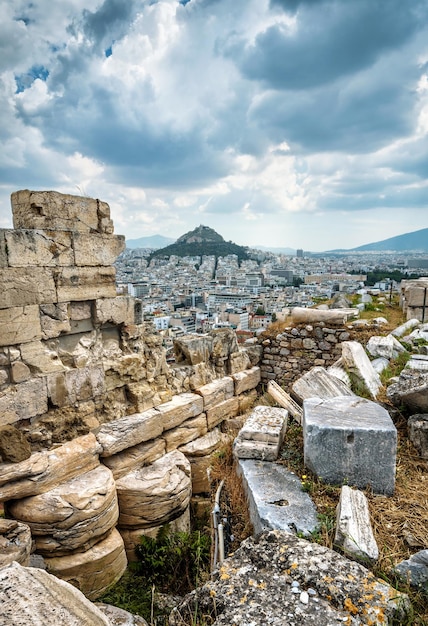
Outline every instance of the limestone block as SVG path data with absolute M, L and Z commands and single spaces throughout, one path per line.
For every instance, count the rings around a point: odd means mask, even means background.
M 211 363 L 200 363 L 193 366 L 192 367 L 189 373 L 189 380 L 190 390 L 195 391 L 201 387 L 211 382 L 215 379 L 215 372 L 213 367 Z M 181 390 L 185 392 L 185 389 Z
M 247 341 L 244 345 L 244 349 L 247 353 L 249 357 L 252 366 L 258 365 L 263 357 L 263 346 L 259 344 L 252 344 Z
M 294 307 L 291 312 L 292 317 L 294 322 L 301 323 L 311 324 L 315 322 L 323 322 L 334 325 L 344 325 L 350 317 L 358 316 L 358 310 L 354 309 L 332 309 L 326 310 L 314 309 L 310 309 L 299 307 Z
M 165 524 L 183 513 L 188 506 L 192 492 L 190 469 L 190 463 L 180 451 L 173 451 L 159 459 L 149 466 L 137 469 L 119 479 L 116 483 L 120 513 L 118 525 L 122 528 L 139 528 Z
M 408 361 L 405 366 L 406 368 L 415 370 L 423 372 L 424 371 L 428 371 L 428 355 L 420 354 L 415 354 L 417 355 L 412 355 Z
M 256 406 L 245 422 L 234 442 L 234 453 L 237 458 L 244 459 L 258 459 L 268 461 L 275 461 L 278 457 L 279 451 L 284 439 L 287 426 L 288 413 L 285 409 L 266 406 Z
M 213 341 L 212 337 L 208 335 L 201 335 L 197 336 L 193 335 L 188 335 L 175 339 L 173 344 L 176 363 L 187 363 L 192 365 L 196 365 L 200 363 L 205 363 L 209 361 L 211 356 Z
M 428 414 L 414 414 L 408 420 L 408 434 L 410 440 L 418 451 L 421 457 L 428 460 Z
M 49 304 L 40 306 L 40 320 L 43 339 L 49 339 L 57 337 L 62 333 L 66 333 L 71 331 L 71 325 L 68 313 L 68 303 L 61 303 L 59 304 Z
M 251 367 L 251 363 L 250 358 L 247 351 L 243 350 L 231 354 L 229 360 L 229 370 L 231 375 L 237 374 L 239 372 L 243 372 Z
M 57 299 L 58 302 L 64 302 L 95 299 L 100 298 L 110 298 L 115 297 L 116 293 L 115 278 L 115 271 L 114 267 L 68 267 L 64 268 L 59 268 L 56 273 Z
M 103 347 L 101 334 L 93 330 L 89 332 L 70 334 L 65 336 L 59 337 L 56 343 L 59 356 L 63 364 L 70 368 L 78 368 L 102 366 Z
M 54 406 L 61 407 L 75 404 L 75 403 L 91 399 L 101 395 L 105 391 L 104 378 L 104 372 L 102 366 L 97 367 L 85 367 L 69 370 L 65 372 L 54 373 L 47 376 L 48 396 Z
M 95 302 L 94 315 L 95 324 L 101 324 L 112 323 L 117 325 L 124 324 L 128 325 L 134 323 L 135 317 L 134 313 L 135 305 L 135 299 L 129 296 L 118 296 L 114 298 L 97 299 Z
M 132 529 L 118 528 L 119 531 L 123 539 L 127 556 L 129 562 L 134 562 L 138 560 L 135 549 L 140 543 L 141 536 L 147 536 L 155 539 L 162 525 L 149 527 Z M 189 533 L 191 529 L 190 520 L 190 507 L 187 507 L 183 513 L 176 518 L 168 522 L 169 529 L 170 533 L 183 532 Z
M 420 590 L 425 590 L 428 586 L 428 549 L 424 549 L 410 556 L 410 558 L 402 561 L 394 568 L 395 570 L 402 579 L 413 587 Z
M 39 306 L 25 306 L 23 307 L 14 307 L 6 309 L 0 309 L 0 346 L 7 346 L 14 345 L 41 338 L 41 331 L 39 311 Z
M 143 412 L 152 408 L 162 403 L 161 395 L 149 382 L 142 380 L 143 381 L 132 383 L 134 382 L 126 382 L 126 386 L 127 396 L 130 404 L 136 412 Z M 120 378 L 112 377 L 110 370 L 108 378 L 110 387 L 116 384 L 120 384 Z
M 405 368 L 400 374 L 398 381 L 387 388 L 387 398 L 396 406 L 405 406 L 411 411 L 415 413 L 428 413 L 428 371 L 420 372 L 416 370 L 412 370 Z
M 124 354 L 120 351 L 115 354 L 108 353 L 108 360 L 104 359 L 106 374 L 108 388 L 114 388 L 118 386 L 122 386 L 126 383 L 136 383 L 141 382 L 141 386 L 135 385 L 132 392 L 135 397 L 144 402 L 144 396 L 152 397 L 155 393 L 145 379 L 146 370 L 144 354 L 139 353 L 133 354 Z M 113 344 L 109 341 L 108 350 L 113 349 Z M 103 347 L 105 346 L 103 332 Z
M 292 387 L 293 395 L 301 405 L 305 399 L 316 397 L 324 399 L 347 395 L 352 396 L 354 395 L 350 388 L 341 380 L 329 374 L 326 369 L 320 366 L 315 366 L 293 383 Z
M 106 536 L 117 523 L 119 512 L 115 484 L 112 473 L 107 467 L 101 465 L 59 485 L 53 489 L 42 494 L 7 503 L 6 509 L 9 516 L 28 525 L 35 541 L 37 553 L 44 555 L 64 555 L 74 551 L 82 551 L 87 550 Z
M 96 433 L 97 440 L 102 447 L 101 457 L 110 457 L 126 449 L 159 437 L 163 431 L 163 425 L 160 413 L 155 409 L 150 409 L 142 413 L 138 413 L 127 416 L 102 425 Z
M 76 266 L 110 266 L 114 264 L 118 256 L 125 248 L 125 237 L 121 235 L 109 236 L 91 233 L 91 234 L 74 232 L 73 235 L 73 243 Z
M 374 369 L 362 345 L 356 341 L 346 341 L 342 343 L 342 359 L 345 367 L 351 375 L 356 377 L 358 381 L 362 382 L 372 397 L 376 398 L 382 386 L 378 373 Z
M 10 368 L 11 382 L 15 383 L 19 383 L 27 381 L 31 376 L 31 372 L 27 365 L 21 361 L 17 361 L 12 363 Z
M 4 519 L 0 519 L 0 569 L 14 561 L 21 565 L 28 566 L 30 561 L 30 556 L 32 549 L 32 541 L 30 529 L 28 525 L 20 523 L 14 520 Z
M 45 378 L 36 379 L 34 378 L 16 385 L 11 385 L 0 391 L 0 425 L 12 424 L 23 419 L 28 419 L 47 412 L 48 408 L 48 398 Z
M 107 618 L 108 618 L 110 626 L 149 626 L 145 619 L 141 616 L 132 614 L 124 610 L 112 605 L 97 602 L 96 605 Z
M 323 400 L 315 398 L 304 400 L 303 428 L 304 444 L 304 459 L 305 465 L 329 484 L 348 484 L 364 490 L 369 484 L 375 493 L 392 495 L 394 491 L 397 441 L 397 432 L 388 412 L 378 404 L 362 398 L 346 396 Z
M 74 265 L 74 258 L 71 239 L 71 233 L 65 231 L 39 230 L 8 230 L 3 232 L 5 233 L 5 242 L 7 247 L 8 263 L 9 267 L 32 267 L 32 271 L 36 266 L 43 267 L 68 266 Z
M 31 456 L 31 448 L 29 443 L 21 431 L 11 425 L 0 426 L 0 460 L 4 462 L 10 462 L 15 463 L 26 460 Z
M 1 617 L 3 626 L 89 626 L 111 626 L 110 622 L 105 615 L 76 588 L 52 575 L 42 569 L 33 567 L 23 567 L 15 562 L 5 567 L 0 569 L 0 605 Z
M 209 335 L 213 338 L 212 355 L 213 362 L 221 362 L 229 358 L 232 353 L 238 352 L 239 348 L 235 331 L 228 328 L 223 328 L 210 331 Z
M 166 445 L 164 439 L 160 438 L 135 445 L 109 457 L 103 457 L 102 461 L 112 472 L 114 479 L 116 480 L 138 468 L 149 465 L 166 454 Z
M 65 368 L 56 351 L 51 348 L 48 343 L 39 340 L 22 344 L 20 347 L 22 361 L 26 364 L 34 375 L 44 375 L 46 374 L 65 371 Z
M 259 384 L 261 380 L 260 368 L 256 366 L 248 370 L 236 373 L 232 376 L 234 383 L 234 392 L 236 396 L 244 392 L 255 388 Z
M 308 493 L 302 490 L 301 481 L 295 474 L 278 464 L 257 460 L 238 460 L 237 471 L 242 478 L 243 485 L 247 498 L 250 518 L 253 526 L 253 535 L 257 536 L 263 531 L 276 529 L 294 533 L 298 532 L 307 536 L 318 527 L 317 511 Z
M 205 435 L 181 447 L 180 451 L 189 459 L 191 467 L 192 491 L 193 495 L 210 492 L 211 484 L 209 476 L 209 469 L 212 465 L 215 456 L 220 448 L 225 445 L 228 438 L 224 435 L 216 428 Z
M 70 315 L 70 319 L 74 321 L 80 321 L 90 319 L 92 315 L 92 301 L 78 301 L 74 302 L 71 302 L 69 306 Z
M 334 543 L 342 549 L 347 557 L 365 562 L 376 561 L 379 555 L 377 544 L 374 537 L 370 521 L 370 514 L 367 499 L 362 491 L 352 489 L 345 484 L 341 489 L 340 499 L 337 508 L 336 526 Z
M 14 229 L 22 229 L 63 230 L 87 233 L 94 231 L 109 234 L 113 232 L 110 216 L 110 209 L 108 204 L 97 199 L 65 194 L 53 191 L 38 191 L 23 190 L 12 193 L 11 200 Z
M 44 557 L 48 572 L 72 584 L 82 591 L 88 599 L 94 600 L 100 597 L 107 589 L 118 581 L 125 572 L 127 565 L 127 560 L 122 538 L 117 530 L 113 529 L 107 537 L 93 546 L 89 550 L 68 555 L 49 558 Z
M 411 318 L 404 323 L 399 326 L 390 333 L 397 338 L 397 337 L 401 337 L 408 333 L 413 329 L 419 326 L 420 325 L 420 321 L 419 320 L 415 318 Z
M 156 407 L 160 414 L 164 431 L 177 427 L 185 421 L 201 414 L 204 410 L 204 404 L 202 399 L 199 395 L 191 393 L 185 393 L 174 396 L 170 401 Z
M 202 413 L 196 417 L 189 419 L 185 421 L 177 427 L 167 431 L 165 431 L 162 438 L 165 440 L 166 446 L 166 452 L 169 452 L 206 434 L 208 429 L 206 415 Z
M 208 430 L 211 430 L 225 420 L 236 416 L 240 411 L 240 397 L 235 396 L 217 404 L 207 411 L 207 420 Z
M 197 390 L 197 393 L 203 397 L 203 411 L 207 411 L 224 401 L 234 396 L 234 380 L 230 377 L 223 377 L 205 385 Z
M 94 468 L 99 464 L 98 455 L 101 449 L 94 435 L 90 433 L 66 443 L 52 450 L 34 453 L 26 460 L 16 463 L 0 463 L 0 502 L 15 499 L 20 499 L 32 495 L 36 495 L 46 492 L 60 484 Z
M 0 300 L 0 309 L 8 309 L 12 307 L 27 307 L 31 305 L 36 305 L 55 302 L 57 297 L 56 289 L 52 271 L 41 267 L 32 267 L 30 271 L 29 268 L 3 268 L 0 274 L 0 292 L 2 296 Z
M 384 336 L 371 336 L 366 346 L 366 348 L 372 357 L 383 357 L 389 359 L 396 358 L 401 353 L 406 351 L 403 345 L 391 334 Z

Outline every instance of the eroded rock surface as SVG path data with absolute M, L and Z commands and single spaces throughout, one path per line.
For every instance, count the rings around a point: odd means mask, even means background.
M 302 625 L 331 626 L 340 622 L 355 626 L 371 624 L 392 624 L 393 618 L 401 624 L 409 608 L 408 598 L 377 578 L 360 564 L 350 561 L 326 547 L 311 543 L 282 531 L 273 531 L 261 535 L 257 540 L 251 538 L 244 541 L 234 555 L 225 560 L 210 582 L 188 595 L 170 616 L 170 626 L 181 626 L 189 615 L 193 615 L 196 607 L 201 614 L 212 615 L 214 626 L 267 626 Z

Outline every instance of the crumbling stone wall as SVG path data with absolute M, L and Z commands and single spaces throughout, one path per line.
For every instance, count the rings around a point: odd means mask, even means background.
M 161 524 L 172 521 L 179 528 L 188 525 L 190 494 L 210 489 L 205 472 L 211 457 L 222 443 L 221 422 L 246 411 L 256 397 L 255 389 L 260 381 L 260 346 L 241 349 L 232 330 L 218 330 L 198 339 L 185 337 L 176 342 L 176 364 L 168 365 L 160 337 L 149 324 L 136 324 L 134 298 L 116 295 L 114 262 L 125 246 L 124 237 L 114 235 L 108 204 L 98 200 L 55 193 L 23 190 L 12 194 L 13 229 L 0 230 L 0 443 L 13 440 L 16 454 L 17 432 L 27 445 L 22 447 L 21 459 L 8 453 L 7 445 L 0 446 L 0 500 L 8 516 L 30 525 L 38 553 L 44 555 L 49 571 L 79 586 L 89 598 L 95 598 L 120 577 L 140 535 L 155 533 Z
M 273 379 L 286 390 L 290 389 L 293 382 L 299 378 L 312 367 L 317 366 L 329 367 L 341 358 L 342 351 L 341 342 L 352 339 L 350 328 L 342 327 L 329 327 L 323 321 L 311 325 L 303 324 L 285 328 L 283 332 L 274 337 L 267 338 L 262 341 L 263 349 L 263 357 L 260 365 L 262 382 L 266 383 Z

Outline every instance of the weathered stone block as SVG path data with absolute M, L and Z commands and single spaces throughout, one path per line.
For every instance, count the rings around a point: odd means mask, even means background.
M 178 338 L 174 340 L 174 347 L 175 359 L 177 363 L 187 363 L 191 365 L 196 365 L 200 363 L 205 363 L 209 361 L 212 351 L 213 338 L 207 335 L 195 336 L 191 335 Z
M 0 392 L 0 425 L 8 424 L 12 424 L 23 419 L 28 419 L 44 413 L 48 410 L 48 402 L 46 382 L 44 378 L 28 380 L 17 385 L 10 385 Z
M 45 231 L 29 230 L 8 230 L 4 232 L 9 267 L 42 267 L 69 266 L 74 265 L 74 257 L 70 232 L 46 230 Z
M 352 489 L 345 484 L 341 490 L 340 499 L 337 508 L 336 527 L 334 543 L 342 548 L 347 557 L 366 562 L 377 560 L 379 554 L 378 549 L 373 533 L 370 521 L 370 514 L 367 499 L 363 492 Z
M 150 466 L 137 469 L 119 479 L 116 483 L 120 511 L 119 524 L 120 528 L 138 528 L 164 524 L 182 514 L 188 506 L 192 492 L 190 470 L 190 463 L 180 451 L 173 451 L 156 461 Z
M 341 484 L 345 482 L 364 490 L 369 485 L 375 493 L 390 495 L 394 493 L 397 439 L 396 429 L 387 411 L 377 403 L 361 398 L 344 396 L 325 400 L 314 398 L 304 401 L 303 427 L 304 443 L 304 464 L 329 484 Z
M 144 412 L 162 403 L 161 395 L 153 384 L 153 388 L 148 382 L 143 380 L 139 382 L 126 382 L 126 386 L 127 396 L 130 404 L 136 412 Z M 109 384 L 110 389 L 112 385 L 117 386 L 121 382 L 116 373 L 116 375 L 112 377 L 112 371 L 110 370 L 108 374 Z
M 0 274 L 0 292 L 2 296 L 0 300 L 0 309 L 8 309 L 12 307 L 27 307 L 31 305 L 46 303 L 52 303 L 56 301 L 57 294 L 52 271 L 38 267 L 32 267 L 31 271 L 27 268 L 3 268 Z
M 204 404 L 202 399 L 199 395 L 191 393 L 184 393 L 173 397 L 170 401 L 156 407 L 159 412 L 160 413 L 164 431 L 177 427 L 185 421 L 201 414 L 204 409 Z
M 95 303 L 94 320 L 96 324 L 101 324 L 112 323 L 118 325 L 125 324 L 127 325 L 134 324 L 135 319 L 134 311 L 135 303 L 134 298 L 127 296 L 116 296 L 118 297 L 111 298 L 97 299 Z
M 49 451 L 33 453 L 29 459 L 16 463 L 0 463 L 0 501 L 23 498 L 43 493 L 70 479 L 99 465 L 98 455 L 101 449 L 92 433 L 75 439 Z
M 217 452 L 225 442 L 229 439 L 216 428 L 205 435 L 185 445 L 180 447 L 180 451 L 190 460 L 191 469 L 192 491 L 193 495 L 210 492 L 211 486 L 209 475 L 209 469 Z
M 184 421 L 180 426 L 164 432 L 162 437 L 165 441 L 166 445 L 166 451 L 169 452 L 198 438 L 206 434 L 208 429 L 206 415 L 203 413 L 195 417 Z
M 314 505 L 308 494 L 302 490 L 300 479 L 284 467 L 278 464 L 256 460 L 238 460 L 237 471 L 242 478 L 248 502 L 250 518 L 253 525 L 253 533 L 256 537 L 263 531 L 276 529 L 294 533 L 298 532 L 308 535 L 318 527 L 317 513 Z
M 101 395 L 105 391 L 104 378 L 104 371 L 101 365 L 98 367 L 85 367 L 72 369 L 65 372 L 54 373 L 47 376 L 48 395 L 54 406 L 61 407 L 71 405 L 81 401 L 89 400 Z
M 65 268 L 61 268 L 56 272 L 57 298 L 57 302 L 64 302 L 95 299 L 100 298 L 110 298 L 115 297 L 116 293 L 115 278 L 115 271 L 114 267 L 69 267 Z
M 127 416 L 102 425 L 96 433 L 97 440 L 102 446 L 101 457 L 110 457 L 127 448 L 130 448 L 139 444 L 159 437 L 163 431 L 163 424 L 161 414 L 155 409 L 149 409 L 148 411 Z
M 36 567 L 23 567 L 15 562 L 6 567 L 0 569 L 0 602 L 4 626 L 45 626 L 55 624 L 59 626 L 84 626 L 88 624 L 92 626 L 111 626 L 110 620 L 91 602 L 78 589 L 41 569 Z
M 240 411 L 240 399 L 236 396 L 217 404 L 206 411 L 207 418 L 208 430 L 211 430 L 225 420 L 236 416 Z
M 75 232 L 73 235 L 73 243 L 76 266 L 110 266 L 114 264 L 118 256 L 125 248 L 125 239 L 123 235 L 107 236 L 92 233 L 88 234 Z
M 24 566 L 28 566 L 30 561 L 30 556 L 32 549 L 32 541 L 30 529 L 28 525 L 20 523 L 14 520 L 4 519 L 0 519 L 0 569 L 14 561 Z M 3 608 L 2 606 L 2 616 L 3 614 Z
M 408 420 L 408 430 L 409 438 L 423 459 L 428 459 L 428 414 L 414 414 Z
M 315 366 L 293 383 L 292 387 L 293 395 L 301 405 L 305 399 L 316 397 L 324 399 L 347 395 L 352 396 L 354 395 L 350 388 L 341 380 L 336 377 L 329 374 L 325 368 L 319 366 Z
M 127 567 L 127 559 L 122 537 L 117 530 L 113 529 L 107 537 L 85 552 L 79 552 L 69 555 L 49 558 L 44 557 L 48 572 L 72 584 L 82 591 L 88 599 L 94 600 L 101 596 L 105 591 L 121 578 Z
M 73 478 L 42 494 L 25 498 L 7 503 L 6 509 L 9 516 L 28 525 L 35 542 L 37 552 L 47 556 L 64 555 L 77 550 L 82 551 L 87 550 L 107 535 L 116 524 L 119 514 L 115 484 L 111 471 L 106 467 L 100 465 L 94 469 Z
M 234 392 L 236 396 L 244 392 L 255 388 L 259 384 L 261 380 L 260 368 L 256 366 L 248 370 L 236 373 L 232 376 L 234 383 Z
M 23 190 L 12 193 L 11 200 L 14 229 L 22 229 L 63 230 L 88 233 L 97 232 L 111 234 L 113 229 L 110 217 L 110 209 L 108 204 L 97 199 L 65 194 L 53 191 L 38 191 Z
M 111 456 L 102 458 L 102 463 L 106 465 L 112 472 L 114 479 L 116 480 L 138 468 L 149 465 L 165 455 L 166 447 L 164 439 L 161 438 L 144 442 L 123 450 Z
M 382 386 L 378 373 L 374 369 L 362 345 L 356 341 L 348 341 L 342 343 L 342 360 L 346 370 L 360 382 L 361 381 L 373 398 L 376 398 Z
M 68 333 L 71 329 L 70 320 L 68 314 L 68 303 L 61 303 L 59 304 L 49 304 L 40 306 L 40 320 L 42 331 L 42 335 L 43 339 L 49 339 L 57 337 L 62 333 Z
M 234 381 L 230 376 L 215 380 L 203 386 L 196 390 L 196 393 L 203 397 L 203 409 L 201 410 L 207 411 L 224 401 L 234 396 Z
M 234 442 L 234 452 L 235 456 L 241 459 L 258 459 L 268 461 L 275 461 L 278 456 L 280 448 L 282 444 L 287 426 L 288 413 L 285 409 L 266 406 L 256 406 L 245 422 Z
M 41 341 L 32 341 L 34 342 L 25 343 L 20 346 L 21 356 L 22 360 L 30 369 L 33 375 L 43 375 L 51 373 L 65 371 L 65 367 L 58 356 L 58 353 L 50 348 L 48 344 Z

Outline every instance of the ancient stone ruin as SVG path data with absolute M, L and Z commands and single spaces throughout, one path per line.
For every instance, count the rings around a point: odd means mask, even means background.
M 114 235 L 108 204 L 95 199 L 24 190 L 12 194 L 14 229 L 0 231 L 1 300 L 0 305 L 0 499 L 14 527 L 4 531 L 13 534 L 23 523 L 30 528 L 37 554 L 43 556 L 48 571 L 80 588 L 88 598 L 95 599 L 122 575 L 141 534 L 155 534 L 160 526 L 170 521 L 172 528 L 189 528 L 189 502 L 192 494 L 209 491 L 206 467 L 224 439 L 218 426 L 226 419 L 243 412 L 254 401 L 260 376 L 255 349 L 249 353 L 238 346 L 234 332 L 227 330 L 214 331 L 199 341 L 185 337 L 176 343 L 177 364 L 168 365 L 160 338 L 148 324 L 136 324 L 134 298 L 116 295 L 114 261 L 125 246 L 123 236 Z M 12 558 L 28 565 L 28 550 Z
M 381 388 L 378 368 L 359 342 L 355 311 L 295 311 L 295 323 L 274 337 L 239 347 L 234 331 L 225 329 L 174 340 L 175 363 L 167 362 L 161 339 L 150 324 L 139 322 L 139 301 L 116 293 L 114 262 L 124 247 L 124 238 L 114 234 L 108 204 L 94 199 L 25 190 L 12 194 L 13 229 L 0 230 L 0 447 L 0 502 L 7 516 L 0 524 L 0 601 L 7 626 L 16 624 L 14 598 L 20 598 L 20 625 L 54 623 L 57 598 L 64 596 L 61 608 L 67 624 L 142 624 L 139 618 L 114 614 L 114 609 L 90 604 L 123 575 L 142 534 L 152 536 L 167 522 L 173 531 L 190 529 L 190 499 L 210 492 L 209 469 L 214 455 L 224 445 L 227 422 L 250 412 L 233 444 L 239 473 L 246 491 L 256 538 L 250 538 L 215 570 L 211 581 L 189 596 L 172 612 L 169 623 L 178 625 L 186 611 L 193 614 L 197 605 L 216 618 L 215 625 L 283 623 L 308 624 L 386 624 L 405 616 L 409 600 L 369 573 L 358 561 L 374 561 L 378 557 L 364 494 L 354 487 L 389 496 L 394 492 L 397 434 L 388 412 L 376 401 Z M 352 560 L 307 540 L 317 528 L 317 513 L 299 478 L 276 462 L 291 418 L 303 426 L 305 465 L 329 484 L 343 484 L 337 512 L 336 543 Z M 409 432 L 422 458 L 428 458 L 427 418 L 428 374 L 421 351 L 388 389 L 388 397 L 398 406 L 405 403 L 416 413 L 409 421 Z M 418 319 L 411 319 L 390 335 L 372 337 L 366 351 L 386 363 L 404 349 L 398 338 L 417 342 L 428 329 Z M 259 382 L 264 382 L 279 407 L 254 406 Z M 406 297 L 416 315 L 423 308 L 417 283 L 417 296 Z M 28 609 L 33 602 L 51 621 L 38 620 Z M 46 571 L 28 567 L 31 555 L 42 560 Z M 357 396 L 350 384 L 365 390 L 366 398 Z M 420 554 L 414 559 L 419 569 L 426 556 Z

